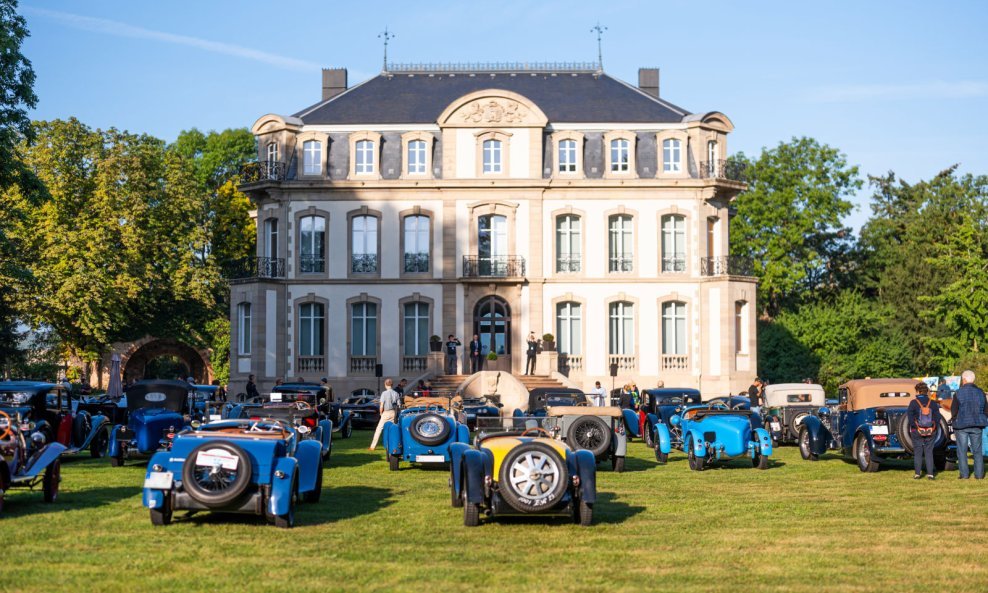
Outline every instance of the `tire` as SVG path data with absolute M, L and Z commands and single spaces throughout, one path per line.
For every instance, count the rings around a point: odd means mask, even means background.
M 298 476 L 296 472 L 293 478 L 291 488 L 291 493 L 289 503 L 289 509 L 287 513 L 282 515 L 276 515 L 274 518 L 274 525 L 279 528 L 284 529 L 289 529 L 295 526 L 295 509 L 298 496 Z
M 110 461 L 111 467 L 123 467 L 125 462 L 124 455 L 124 450 L 122 444 L 119 448 L 119 454 L 115 456 L 110 456 Z
M 686 445 L 687 451 L 689 468 L 694 471 L 704 471 L 705 459 L 696 456 L 691 442 Z
M 752 459 L 752 466 L 757 469 L 764 470 L 768 468 L 768 457 L 757 452 Z
M 475 527 L 479 525 L 479 504 L 466 501 L 466 494 L 464 490 L 463 497 L 463 501 L 462 505 L 464 510 L 464 526 L 469 527 Z
M 302 496 L 302 502 L 307 503 L 318 503 L 320 499 L 323 482 L 323 466 L 321 461 L 318 468 L 318 472 L 315 487 L 312 491 L 305 492 Z
M 451 433 L 451 429 L 448 423 L 444 417 L 434 413 L 426 413 L 420 415 L 411 422 L 409 426 L 409 432 L 413 439 L 419 443 L 426 446 L 433 446 L 441 444 L 447 440 Z
M 614 472 L 618 473 L 622 473 L 625 468 L 625 456 L 614 456 L 612 459 L 612 468 Z
M 791 438 L 796 438 L 803 421 L 809 416 L 812 415 L 808 412 L 802 411 L 792 416 L 787 424 L 786 428 L 788 429 L 788 435 L 791 435 Z M 783 440 L 785 440 L 785 433 L 783 436 Z
M 645 430 L 643 435 L 643 440 L 646 445 L 651 448 L 656 448 L 657 446 L 656 441 L 653 434 L 654 427 L 646 420 L 646 425 Z
M 507 503 L 516 510 L 523 513 L 532 513 L 552 508 L 562 500 L 570 483 L 570 479 L 566 463 L 555 449 L 545 444 L 537 442 L 527 442 L 514 447 L 503 459 L 499 474 L 499 491 Z
M 352 425 L 352 421 L 348 420 L 344 425 L 341 431 L 341 437 L 344 439 L 349 439 L 352 435 L 353 429 Z
M 566 436 L 567 442 L 571 447 L 590 451 L 598 459 L 603 457 L 609 452 L 613 435 L 611 429 L 603 419 L 597 416 L 588 415 L 579 417 L 571 423 Z
M 42 479 L 44 500 L 47 503 L 53 503 L 56 499 L 58 494 L 60 481 L 60 460 L 56 459 L 46 468 Z
M 871 458 L 871 454 L 864 436 L 860 434 L 854 439 L 854 455 L 859 468 L 862 472 L 869 473 L 877 472 L 879 467 L 879 463 Z
M 801 456 L 804 460 L 813 461 L 817 461 L 819 456 L 811 451 L 809 430 L 802 426 L 799 432 L 797 440 Z
M 902 414 L 900 418 L 897 422 L 897 426 L 896 433 L 900 442 L 908 454 L 913 454 L 914 446 L 909 424 L 907 414 Z
M 585 527 L 590 526 L 593 521 L 593 505 L 585 502 L 581 499 L 576 503 L 578 508 L 575 512 L 579 525 Z
M 392 471 L 398 471 L 400 459 L 396 456 L 389 455 L 388 454 L 389 470 Z
M 230 442 L 218 441 L 207 441 L 195 447 L 187 456 L 182 469 L 183 487 L 191 498 L 210 508 L 218 508 L 230 504 L 242 495 L 249 486 L 251 478 L 251 465 L 249 457 L 241 447 Z M 228 469 L 216 466 L 197 465 L 198 455 L 214 453 L 236 458 L 236 469 Z
M 170 524 L 172 519 L 171 497 L 170 493 L 165 497 L 164 506 L 160 509 L 150 509 L 150 517 L 152 525 L 157 526 L 166 526 Z
M 98 432 L 94 437 L 90 445 L 90 453 L 92 458 L 101 458 L 105 456 L 107 452 L 109 443 L 109 431 L 104 429 Z
M 658 447 L 655 447 L 655 453 L 656 461 L 662 464 L 666 464 L 668 461 L 668 453 L 664 453 L 660 451 Z
M 74 417 L 72 425 L 72 431 L 70 439 L 73 446 L 79 446 L 83 444 L 91 429 L 91 419 L 88 413 L 84 412 L 81 412 Z
M 453 477 L 451 472 L 449 480 L 449 484 L 451 499 L 451 506 L 454 508 L 458 508 L 463 506 L 463 497 L 456 494 L 456 491 L 453 485 Z M 460 492 L 463 492 L 462 488 Z

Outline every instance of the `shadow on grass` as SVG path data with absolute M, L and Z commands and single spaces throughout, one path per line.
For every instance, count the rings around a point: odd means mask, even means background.
M 299 504 L 296 508 L 296 527 L 328 524 L 375 513 L 393 503 L 392 491 L 388 489 L 358 486 L 350 487 L 327 487 L 323 489 L 319 503 Z M 175 521 L 188 523 L 198 526 L 224 524 L 264 525 L 267 521 L 260 515 L 202 511 L 191 513 L 184 511 L 176 511 Z
M 334 449 L 330 459 L 326 464 L 326 469 L 337 467 L 357 467 L 384 460 L 382 451 L 374 452 L 367 451 L 357 452 L 350 452 L 354 449 L 347 450 L 345 449 L 337 450 L 334 445 Z
M 594 505 L 594 524 L 622 524 L 645 510 L 644 506 L 634 506 L 618 501 L 614 493 L 604 492 L 598 492 L 597 501 Z M 487 518 L 486 521 L 507 524 L 524 525 L 528 524 L 571 525 L 575 522 L 570 516 L 558 515 L 548 515 L 533 514 L 529 515 L 513 515 L 499 516 L 494 519 Z
M 738 470 L 750 470 L 757 471 L 749 458 L 735 458 L 727 461 L 715 461 L 711 464 L 706 466 L 703 471 Z M 768 469 L 785 467 L 786 463 L 769 457 L 768 465 Z
M 55 501 L 49 504 L 44 502 L 44 498 L 39 485 L 34 491 L 24 488 L 13 488 L 5 493 L 3 505 L 3 516 L 8 517 L 13 517 L 64 511 L 71 510 L 82 510 L 103 507 L 134 496 L 142 491 L 132 486 L 121 486 L 70 491 L 60 491 Z

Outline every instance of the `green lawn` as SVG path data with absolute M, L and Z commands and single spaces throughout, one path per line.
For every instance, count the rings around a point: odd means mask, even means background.
M 796 448 L 781 448 L 768 471 L 754 470 L 743 460 L 699 473 L 689 471 L 684 455 L 674 453 L 667 466 L 657 466 L 643 443 L 633 443 L 626 473 L 614 474 L 601 468 L 595 526 L 584 529 L 563 520 L 512 520 L 463 528 L 461 510 L 449 507 L 446 471 L 408 468 L 389 473 L 381 451 L 367 452 L 369 432 L 355 432 L 354 439 L 337 441 L 320 504 L 300 506 L 295 530 L 280 530 L 248 516 L 201 514 L 163 528 L 153 528 L 139 499 L 144 466 L 110 467 L 106 460 L 71 459 L 64 463 L 61 495 L 54 505 L 44 505 L 40 492 L 12 491 L 0 519 L 4 537 L 0 590 L 25 592 L 152 591 L 420 591 L 431 593 L 470 591 L 828 591 L 988 591 L 988 482 L 958 481 L 954 471 L 935 481 L 915 482 L 908 464 L 868 475 L 833 455 L 815 463 L 801 461 Z

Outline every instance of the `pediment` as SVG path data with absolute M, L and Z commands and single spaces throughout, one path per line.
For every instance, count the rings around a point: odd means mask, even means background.
M 460 98 L 449 105 L 438 118 L 437 122 L 440 127 L 479 128 L 544 127 L 547 123 L 547 118 L 539 107 L 522 95 L 508 91 L 492 89 L 471 93 Z

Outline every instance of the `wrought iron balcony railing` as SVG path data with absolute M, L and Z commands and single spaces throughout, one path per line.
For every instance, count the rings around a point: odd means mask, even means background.
M 378 270 L 378 258 L 377 254 L 372 254 L 367 253 L 363 254 L 353 254 L 351 258 L 351 273 L 376 273 Z
M 493 256 L 489 257 L 473 256 L 463 256 L 463 276 L 467 278 L 509 278 L 524 277 L 526 272 L 526 265 L 525 258 L 521 256 Z
M 429 271 L 430 257 L 428 253 L 404 253 L 404 273 L 425 273 Z
M 720 159 L 712 161 L 702 161 L 698 163 L 698 168 L 695 172 L 697 178 L 704 179 L 722 179 L 740 182 L 746 182 L 747 178 L 747 164 L 737 161 Z
M 301 254 L 299 257 L 299 273 L 325 273 L 325 257 L 322 255 Z
M 663 257 L 661 263 L 662 267 L 661 269 L 663 273 L 681 273 L 686 272 L 686 253 L 675 253 L 668 257 Z
M 626 253 L 622 255 L 609 257 L 609 272 L 633 272 L 633 258 L 631 254 Z
M 284 258 L 255 257 L 244 260 L 237 265 L 230 280 L 238 282 L 245 282 L 257 279 L 280 279 L 285 277 L 285 262 Z
M 752 258 L 741 256 L 722 256 L 720 257 L 708 257 L 700 259 L 700 272 L 702 276 L 717 276 L 721 275 L 742 276 L 753 276 L 755 271 Z
M 582 259 L 578 254 L 577 256 L 561 256 L 557 257 L 556 269 L 557 273 L 577 273 L 581 271 Z
M 287 164 L 283 162 L 267 161 L 256 161 L 245 163 L 240 170 L 240 177 L 241 183 L 253 183 L 263 181 L 284 181 L 287 177 Z

